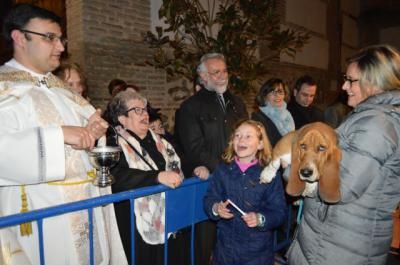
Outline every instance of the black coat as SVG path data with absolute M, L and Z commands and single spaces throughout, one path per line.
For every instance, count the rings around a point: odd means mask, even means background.
M 288 102 L 287 108 L 288 110 L 291 114 L 294 120 L 295 124 L 295 130 L 299 129 L 305 125 L 310 123 L 319 121 L 323 122 L 324 120 L 323 112 L 314 106 L 304 107 L 298 104 L 294 98 L 293 97 L 289 103 Z
M 253 113 L 251 118 L 256 121 L 261 122 L 264 126 L 267 135 L 269 140 L 272 147 L 274 147 L 278 141 L 282 138 L 282 136 L 278 129 L 272 120 L 266 115 L 260 111 L 256 111 L 258 112 Z
M 184 155 L 183 160 L 183 169 L 186 176 L 191 176 L 194 168 L 201 165 L 205 166 L 212 172 L 219 162 L 222 154 L 226 146 L 235 124 L 240 120 L 248 118 L 248 114 L 245 106 L 242 100 L 228 91 L 223 94 L 226 105 L 226 111 L 224 111 L 217 98 L 217 94 L 213 91 L 209 91 L 203 88 L 195 94 L 182 103 L 179 111 L 179 115 L 176 118 L 179 141 L 182 146 Z

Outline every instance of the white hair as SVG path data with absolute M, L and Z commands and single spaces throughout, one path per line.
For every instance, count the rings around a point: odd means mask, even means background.
M 204 55 L 203 55 L 200 60 L 200 63 L 197 68 L 197 73 L 199 74 L 203 72 L 207 72 L 206 65 L 205 67 L 205 62 L 206 62 L 211 59 L 219 59 L 225 62 L 226 63 L 225 57 L 223 54 L 219 53 L 208 53 Z

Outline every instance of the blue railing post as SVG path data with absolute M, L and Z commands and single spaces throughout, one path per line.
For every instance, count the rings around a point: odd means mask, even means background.
M 37 220 L 38 232 L 39 247 L 40 259 L 40 263 L 41 265 L 45 265 L 44 250 L 43 232 L 43 219 L 39 219 Z
M 94 258 L 93 233 L 93 208 L 89 208 L 88 210 L 88 214 L 89 230 L 89 242 L 90 264 L 93 265 L 94 265 Z

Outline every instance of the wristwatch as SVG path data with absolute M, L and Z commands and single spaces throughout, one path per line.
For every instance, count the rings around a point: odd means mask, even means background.
M 265 223 L 266 219 L 265 221 L 265 216 L 262 214 L 258 213 L 257 216 L 258 223 L 257 227 L 264 227 Z

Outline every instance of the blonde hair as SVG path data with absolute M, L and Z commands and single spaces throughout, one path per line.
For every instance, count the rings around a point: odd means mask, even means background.
M 371 46 L 368 46 L 346 60 L 347 64 L 356 63 L 360 74 L 358 79 L 361 88 L 365 93 L 369 93 L 371 88 L 376 88 L 382 91 L 395 90 L 400 89 L 400 56 L 398 51 L 394 48 L 388 45 L 375 45 Z
M 271 145 L 266 133 L 263 125 L 259 122 L 252 120 L 244 120 L 237 123 L 230 137 L 229 143 L 222 156 L 223 162 L 229 163 L 233 160 L 235 156 L 235 152 L 233 146 L 233 142 L 235 135 L 236 131 L 240 126 L 245 124 L 251 126 L 256 130 L 259 140 L 263 142 L 263 146 L 262 149 L 258 150 L 256 154 L 256 158 L 257 158 L 261 166 L 266 166 L 270 163 L 272 150 Z

